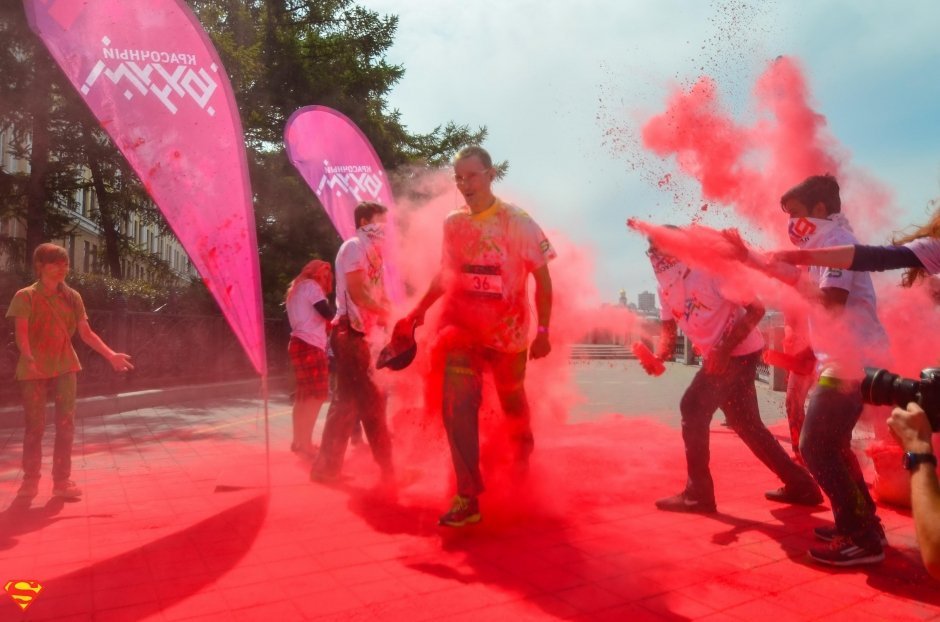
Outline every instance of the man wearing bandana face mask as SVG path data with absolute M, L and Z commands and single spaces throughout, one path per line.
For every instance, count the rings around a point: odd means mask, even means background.
M 811 283 L 818 288 L 817 298 L 823 309 L 810 314 L 810 340 L 819 360 L 819 381 L 811 392 L 800 443 L 800 451 L 808 467 L 830 500 L 835 520 L 835 528 L 816 528 L 815 536 L 831 543 L 828 547 L 810 549 L 810 557 L 819 563 L 842 566 L 876 563 L 884 559 L 883 544 L 884 534 L 859 464 L 850 446 L 852 431 L 863 410 L 858 384 L 864 374 L 864 366 L 884 366 L 889 347 L 886 334 L 877 317 L 875 293 L 868 273 L 813 266 L 808 270 Z M 781 196 L 781 207 L 789 217 L 788 229 L 792 243 L 803 249 L 858 244 L 842 213 L 838 182 L 830 175 L 811 176 Z
M 815 505 L 822 502 L 822 496 L 809 473 L 791 460 L 787 453 L 764 425 L 760 417 L 754 381 L 764 341 L 756 327 L 765 310 L 757 301 L 744 305 L 733 302 L 722 290 L 722 284 L 710 274 L 690 267 L 662 252 L 651 244 L 648 254 L 659 284 L 659 296 L 662 306 L 661 340 L 657 357 L 667 359 L 674 348 L 678 325 L 704 356 L 704 364 L 682 396 L 680 407 L 688 477 L 686 486 L 682 493 L 656 501 L 656 507 L 662 510 L 678 512 L 711 513 L 716 511 L 714 485 L 709 468 L 709 425 L 715 411 L 721 407 L 730 426 L 758 458 L 786 484 L 776 494 L 775 500 L 804 505 Z M 647 373 L 656 374 L 652 365 L 644 364 Z
M 335 357 L 337 382 L 336 393 L 330 405 L 318 455 L 310 473 L 314 481 L 333 481 L 339 477 L 350 436 L 357 421 L 361 422 L 375 459 L 382 471 L 383 483 L 392 484 L 394 480 L 391 453 L 391 443 L 386 421 L 386 398 L 372 378 L 370 343 L 373 334 L 387 323 L 389 307 L 385 292 L 382 250 L 387 208 L 376 203 L 363 202 L 354 209 L 354 217 L 357 225 L 356 236 L 342 243 L 336 259 L 336 313 L 330 338 L 330 344 Z

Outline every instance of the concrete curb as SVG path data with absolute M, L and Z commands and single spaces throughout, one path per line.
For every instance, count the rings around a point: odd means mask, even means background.
M 254 396 L 260 400 L 261 388 L 260 377 L 247 380 L 163 388 L 116 394 L 87 397 L 78 399 L 76 406 L 76 419 L 108 415 L 129 411 L 209 398 Z M 23 409 L 19 406 L 0 407 L 0 429 L 22 426 Z M 281 392 L 289 389 L 291 380 L 290 376 L 278 376 L 268 380 L 270 393 Z M 47 408 L 47 425 L 54 422 L 50 404 Z

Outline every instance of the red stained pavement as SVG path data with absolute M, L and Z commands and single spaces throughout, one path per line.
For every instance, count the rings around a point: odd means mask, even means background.
M 307 462 L 289 452 L 289 404 L 284 394 L 271 397 L 270 490 L 260 401 L 254 399 L 216 398 L 78 420 L 73 477 L 86 493 L 80 502 L 67 503 L 51 498 L 48 476 L 31 503 L 15 499 L 22 431 L 14 426 L 0 429 L 0 583 L 32 579 L 44 587 L 24 614 L 8 595 L 0 593 L 0 620 L 452 620 L 456 621 L 597 620 L 940 620 L 940 583 L 928 578 L 920 562 L 910 514 L 881 507 L 891 547 L 883 565 L 839 571 L 810 564 L 806 556 L 813 527 L 831 523 L 829 508 L 796 508 L 765 501 L 762 492 L 780 485 L 717 417 L 712 428 L 712 463 L 720 512 L 708 517 L 657 512 L 652 501 L 679 491 L 684 483 L 684 462 L 676 414 L 678 400 L 694 369 L 671 364 L 665 377 L 650 382 L 632 362 L 578 364 L 575 376 L 587 398 L 565 425 L 536 427 L 537 448 L 528 481 L 514 489 L 499 489 L 482 496 L 483 523 L 460 530 L 441 529 L 435 522 L 449 502 L 450 474 L 444 445 L 434 443 L 398 452 L 403 487 L 394 498 L 374 486 L 378 473 L 366 448 L 350 447 L 344 482 L 329 487 L 309 482 Z M 788 437 L 781 416 L 782 395 L 760 388 L 764 418 L 781 441 Z M 48 429 L 45 473 L 51 458 L 52 428 Z

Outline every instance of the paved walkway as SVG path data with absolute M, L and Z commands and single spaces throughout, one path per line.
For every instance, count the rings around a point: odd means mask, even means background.
M 652 381 L 639 372 L 635 362 L 572 363 L 584 400 L 569 411 L 568 422 L 539 422 L 533 470 L 524 486 L 507 481 L 499 464 L 498 439 L 483 444 L 489 491 L 483 496 L 483 523 L 457 531 L 435 525 L 452 492 L 446 450 L 437 421 L 396 417 L 392 423 L 402 486 L 395 498 L 374 487 L 377 471 L 366 448 L 351 447 L 345 470 L 349 478 L 333 488 L 308 482 L 308 463 L 289 452 L 290 406 L 283 395 L 270 402 L 270 471 L 266 467 L 264 422 L 258 400 L 218 398 L 80 419 L 73 474 L 86 493 L 81 501 L 67 504 L 50 497 L 48 479 L 32 503 L 16 500 L 21 433 L 16 427 L 0 430 L 0 582 L 34 581 L 43 588 L 37 593 L 14 583 L 7 591 L 33 602 L 23 613 L 11 597 L 0 593 L 0 620 L 554 620 L 810 620 L 926 620 L 940 618 L 940 584 L 927 577 L 919 560 L 910 515 L 886 508 L 881 509 L 891 547 L 885 562 L 874 568 L 833 570 L 812 565 L 806 558 L 812 527 L 831 521 L 829 509 L 781 506 L 763 500 L 762 492 L 779 484 L 716 419 L 711 442 L 719 512 L 709 518 L 656 512 L 651 501 L 683 487 L 684 461 L 674 408 L 693 370 L 672 364 L 666 377 Z M 779 421 L 781 396 L 761 389 L 765 419 L 782 440 L 786 433 Z M 534 400 L 541 388 L 529 387 Z

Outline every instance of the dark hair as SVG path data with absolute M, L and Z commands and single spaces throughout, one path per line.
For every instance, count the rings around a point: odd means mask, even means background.
M 363 202 L 358 204 L 354 210 L 354 222 L 357 229 L 361 226 L 360 222 L 364 220 L 369 223 L 375 215 L 387 213 L 388 209 L 384 206 L 378 203 L 370 202 Z
M 786 192 L 780 199 L 781 206 L 792 200 L 797 200 L 810 210 L 818 203 L 823 203 L 826 208 L 828 214 L 840 213 L 841 209 L 840 189 L 836 177 L 828 174 L 810 176 L 803 181 Z
M 485 149 L 478 145 L 471 145 L 463 148 L 459 151 L 454 159 L 455 163 L 460 160 L 472 157 L 477 157 L 486 169 L 492 168 L 493 165 L 491 156 Z

